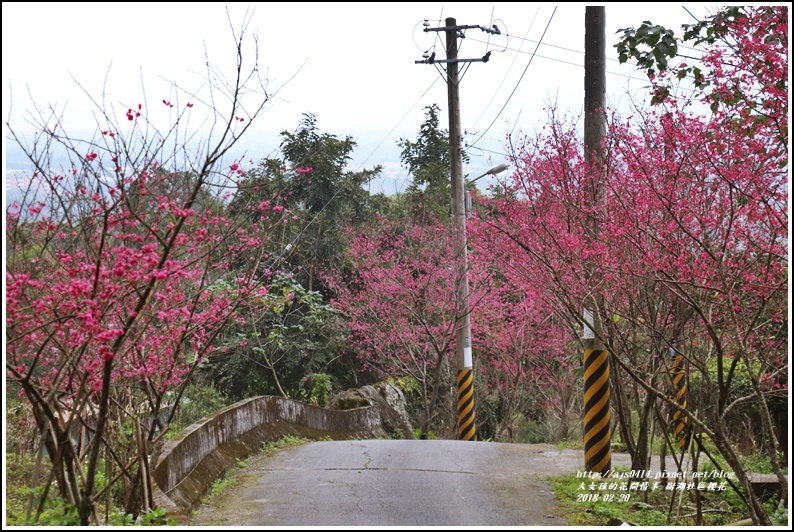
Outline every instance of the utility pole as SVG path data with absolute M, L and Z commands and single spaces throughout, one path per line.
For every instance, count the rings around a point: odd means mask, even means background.
M 448 88 L 449 128 L 452 192 L 452 212 L 456 233 L 456 245 L 453 247 L 458 266 L 458 287 L 456 301 L 457 305 L 456 313 L 460 320 L 456 335 L 457 384 L 458 398 L 458 430 L 459 440 L 476 440 L 476 433 L 473 388 L 473 373 L 469 298 L 466 224 L 462 168 L 461 127 L 459 92 L 459 70 L 457 61 L 457 42 L 456 19 L 448 17 L 445 21 L 447 27 L 446 34 L 447 59 L 451 61 L 447 68 Z
M 585 230 L 587 246 L 591 246 L 599 240 L 599 217 L 604 212 L 606 198 L 603 184 L 605 160 L 602 143 L 606 133 L 605 97 L 606 85 L 605 67 L 606 63 L 605 10 L 604 6 L 587 6 L 585 14 L 585 59 L 584 144 L 587 173 L 586 178 L 591 212 L 587 217 Z M 601 298 L 597 288 L 584 303 L 584 393 L 584 428 L 585 470 L 606 475 L 611 469 L 610 382 L 609 354 L 602 341 L 602 326 L 599 314 Z M 597 286 L 596 269 L 592 259 L 585 259 L 585 268 L 592 286 Z
M 457 39 L 459 33 L 466 29 L 475 28 L 491 33 L 499 33 L 497 28 L 490 29 L 475 25 L 457 26 L 455 18 L 449 17 L 445 19 L 445 26 L 440 28 L 429 28 L 427 22 L 424 31 L 445 31 L 447 60 L 435 60 L 435 53 L 426 60 L 415 62 L 428 64 L 439 63 L 447 64 L 448 103 L 449 109 L 449 133 L 452 193 L 452 213 L 456 239 L 454 249 L 457 266 L 456 314 L 459 322 L 456 334 L 456 344 L 458 415 L 458 439 L 470 441 L 476 440 L 476 432 L 473 387 L 473 374 L 468 276 L 466 223 L 461 138 L 459 87 L 459 71 L 458 64 L 462 62 L 487 62 L 491 56 L 489 51 L 481 59 L 457 59 Z

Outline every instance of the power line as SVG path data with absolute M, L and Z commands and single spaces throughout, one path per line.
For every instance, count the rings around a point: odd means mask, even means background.
M 410 113 L 435 84 L 439 78 L 435 78 L 433 81 L 417 100 L 414 102 L 402 117 L 393 127 L 360 165 L 356 170 L 356 173 L 363 168 L 365 164 Z M 300 238 L 304 233 L 319 216 L 341 192 L 348 187 L 344 184 L 337 189 L 328 201 L 324 204 L 320 210 L 316 212 L 296 236 L 288 247 L 291 250 L 295 249 L 295 245 Z
M 697 22 L 700 22 L 700 20 L 691 13 L 691 11 L 684 6 L 681 7 Z
M 491 128 L 500 115 L 504 110 L 517 89 L 519 85 L 527 71 L 534 57 L 535 53 L 533 54 L 524 70 L 521 75 L 516 85 L 503 106 L 497 114 L 494 119 L 488 127 L 483 133 L 480 138 Z M 541 37 L 541 41 L 542 41 L 552 21 L 557 9 L 556 5 L 553 12 Z M 479 140 L 479 138 L 471 145 L 474 147 Z M 538 46 L 536 46 L 535 52 L 536 52 L 541 42 L 538 42 Z
M 435 78 L 433 82 L 430 85 L 406 112 L 402 117 L 373 150 L 361 164 L 357 169 L 356 172 L 360 171 L 364 165 L 369 159 L 380 147 L 385 141 L 394 131 L 410 113 L 435 84 L 439 78 Z
M 584 55 L 584 51 L 582 51 L 565 47 L 541 42 L 530 39 L 513 36 L 508 36 L 520 40 L 525 41 L 533 43 L 537 43 L 539 45 L 558 49 L 582 55 Z M 607 60 L 618 62 L 618 60 L 613 58 L 607 58 Z
M 321 208 L 315 213 L 312 216 L 306 224 L 285 248 L 279 256 L 275 264 L 279 264 L 287 260 L 295 249 L 297 243 L 306 231 L 339 194 L 347 188 L 348 184 L 342 184 L 333 194 Z M 429 86 L 411 106 L 402 117 L 392 128 L 359 166 L 356 170 L 356 172 L 360 171 L 372 156 L 410 113 L 435 84 L 439 78 L 435 78 Z
M 472 125 L 471 128 L 474 128 L 476 125 L 484 115 L 489 107 L 496 97 L 507 78 L 513 67 L 518 57 L 518 53 L 516 53 L 505 75 L 493 95 L 491 99 L 488 103 L 483 110 L 481 114 L 477 119 Z M 540 7 L 538 7 L 525 36 L 529 34 L 537 16 L 539 12 Z M 475 39 L 473 39 L 477 42 L 482 42 Z M 517 52 L 521 51 L 520 47 Z M 489 35 L 489 42 L 490 40 L 490 32 Z M 508 49 L 506 45 L 505 50 Z
M 561 63 L 579 67 L 579 68 L 583 68 L 585 66 L 583 64 L 574 62 L 536 54 L 518 49 L 511 48 L 507 48 L 508 50 L 515 51 L 518 53 L 529 54 L 533 54 L 534 57 L 536 57 Z M 621 73 L 616 72 L 606 71 L 607 74 L 623 77 L 634 80 L 641 81 L 648 81 L 643 78 L 639 78 L 629 75 Z M 471 39 L 482 43 L 485 41 L 478 41 L 475 39 Z
M 509 154 L 505 152 L 500 152 L 492 150 L 491 150 L 477 146 L 476 147 L 472 146 L 470 146 L 482 151 L 498 155 L 505 157 L 509 157 Z M 469 146 L 467 145 L 467 147 L 471 147 Z
M 562 50 L 569 52 L 575 53 L 580 55 L 584 55 L 584 51 L 546 43 L 542 43 L 525 37 L 523 38 L 511 35 L 505 33 L 504 35 L 520 40 L 540 44 L 541 46 L 545 46 Z M 678 44 L 678 48 L 683 48 L 695 51 L 701 51 L 696 48 L 687 46 L 682 44 Z M 620 60 L 608 57 L 607 58 L 608 61 L 618 62 Z

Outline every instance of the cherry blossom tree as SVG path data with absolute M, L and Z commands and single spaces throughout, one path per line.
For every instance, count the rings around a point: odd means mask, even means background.
M 781 23 L 781 8 L 750 8 L 713 20 L 722 41 L 708 42 L 702 60 L 711 91 L 689 94 L 683 91 L 658 93 L 665 81 L 654 73 L 658 106 L 635 110 L 633 117 L 612 119 L 606 141 L 606 209 L 591 212 L 583 186 L 587 172 L 576 124 L 552 117 L 539 136 L 526 140 L 514 160 L 517 171 L 495 199 L 482 198 L 483 223 L 493 230 L 493 241 L 510 241 L 521 257 L 524 280 L 553 294 L 556 312 L 566 312 L 571 320 L 580 320 L 582 304 L 593 293 L 599 294 L 603 340 L 611 352 L 620 429 L 634 457 L 646 462 L 652 408 L 661 403 L 671 410 L 680 407 L 669 395 L 670 349 L 684 354 L 701 392 L 684 412 L 695 431 L 711 440 L 735 472 L 754 522 L 769 525 L 769 517 L 753 492 L 736 450 L 735 433 L 728 428 L 734 412 L 751 402 L 759 411 L 765 449 L 786 493 L 778 456 L 781 449 L 769 405 L 779 397 L 787 397 L 786 325 L 788 220 L 787 215 L 787 26 Z M 639 433 L 621 413 L 626 390 L 642 401 Z M 598 242 L 585 244 L 585 221 L 588 215 L 598 217 L 603 232 Z M 582 266 L 588 260 L 598 266 L 592 278 Z M 675 79 L 681 70 L 667 70 L 660 75 Z M 710 104 L 700 113 L 697 100 Z
M 335 284 L 338 294 L 332 304 L 349 320 L 352 338 L 361 352 L 362 371 L 372 371 L 384 377 L 411 377 L 418 383 L 421 405 L 420 428 L 424 432 L 452 427 L 454 394 L 451 361 L 454 351 L 455 328 L 457 322 L 455 296 L 456 279 L 451 228 L 442 224 L 414 225 L 409 221 L 391 221 L 383 219 L 369 231 L 363 230 L 350 236 L 348 252 L 350 272 L 345 280 L 340 273 Z
M 232 77 L 222 77 L 208 61 L 205 87 L 191 93 L 174 84 L 171 94 L 156 104 L 171 110 L 172 121 L 164 127 L 148 118 L 153 110 L 148 103 L 125 104 L 122 112 L 94 99 L 97 131 L 91 138 L 81 138 L 64 131 L 62 113 L 41 111 L 31 117 L 36 133 L 31 140 L 9 124 L 11 138 L 24 150 L 33 168 L 25 178 L 22 198 L 6 207 L 6 275 L 7 377 L 30 404 L 61 497 L 76 509 L 81 524 L 101 523 L 96 504 L 120 480 L 123 484 L 125 513 L 137 514 L 154 507 L 149 470 L 150 453 L 159 444 L 190 374 L 212 352 L 213 340 L 228 322 L 235 319 L 239 303 L 268 289 L 254 273 L 229 275 L 229 261 L 245 256 L 255 273 L 259 264 L 270 260 L 260 251 L 275 227 L 289 221 L 283 212 L 261 205 L 259 218 L 240 223 L 224 215 L 224 200 L 243 171 L 241 154 L 233 155 L 234 145 L 261 113 L 269 97 L 254 60 L 244 58 L 247 18 L 235 36 L 237 64 Z M 214 124 L 203 142 L 197 140 L 201 132 L 187 129 L 190 118 Z M 99 491 L 97 481 L 101 458 L 105 460 L 108 483 Z M 55 163 L 58 156 L 69 160 L 59 168 Z M 41 502 L 45 501 L 50 483 L 46 481 Z
M 477 364 L 477 374 L 482 383 L 478 412 L 478 428 L 485 438 L 489 424 L 484 418 L 487 412 L 495 411 L 493 437 L 508 441 L 515 441 L 516 420 L 529 419 L 547 426 L 546 436 L 555 440 L 567 439 L 573 436 L 581 411 L 581 384 L 572 370 L 574 341 L 573 330 L 564 318 L 549 312 L 548 295 L 543 293 L 538 285 L 528 284 L 525 277 L 516 274 L 512 267 L 515 263 L 509 255 L 512 245 L 498 245 L 485 233 L 481 235 L 476 227 L 472 227 L 470 242 L 473 248 L 472 258 L 475 268 L 484 267 L 496 271 L 473 312 L 472 321 L 473 346 Z M 495 408 L 486 409 L 490 402 Z

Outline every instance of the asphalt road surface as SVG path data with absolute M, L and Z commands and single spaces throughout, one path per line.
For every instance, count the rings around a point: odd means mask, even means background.
M 194 512 L 189 524 L 197 526 L 442 526 L 567 526 L 567 521 L 557 513 L 554 495 L 545 478 L 578 471 L 583 465 L 582 450 L 562 450 L 550 445 L 527 445 L 449 440 L 357 440 L 349 441 L 314 442 L 283 450 L 255 459 L 245 471 L 236 471 L 236 485 Z M 613 456 L 613 465 L 623 465 L 619 457 Z

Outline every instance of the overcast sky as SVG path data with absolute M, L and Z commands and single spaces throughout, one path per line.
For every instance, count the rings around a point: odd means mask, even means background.
M 425 50 L 435 51 L 437 59 L 445 57 L 443 33 L 423 32 L 422 20 L 428 19 L 432 27 L 443 25 L 443 18 L 455 17 L 458 24 L 497 25 L 503 36 L 489 36 L 476 28 L 467 30 L 459 52 L 460 58 L 476 58 L 492 51 L 489 63 L 472 63 L 464 73 L 460 87 L 462 126 L 471 145 L 472 171 L 505 162 L 503 140 L 507 132 L 530 132 L 541 125 L 547 100 L 556 100 L 560 109 L 580 114 L 583 100 L 584 4 L 508 3 L 282 3 L 232 4 L 229 8 L 231 23 L 238 31 L 248 9 L 251 16 L 249 36 L 259 35 L 260 70 L 268 73 L 270 91 L 278 90 L 256 127 L 278 144 L 277 131 L 294 130 L 304 112 L 316 113 L 321 131 L 341 135 L 352 134 L 369 152 L 356 154 L 360 163 L 383 138 L 382 150 L 391 151 L 400 135 L 414 138 L 424 117 L 423 107 L 436 102 L 441 108 L 441 125 L 447 127 L 446 85 L 435 66 L 414 63 Z M 143 100 L 142 81 L 154 119 L 167 120 L 166 109 L 151 107 L 157 102 L 175 97 L 167 79 L 190 91 L 200 85 L 206 51 L 211 62 L 231 75 L 234 65 L 233 41 L 224 3 L 173 4 L 78 3 L 48 4 L 3 2 L 3 122 L 9 117 L 9 103 L 14 102 L 11 123 L 22 127 L 25 111 L 31 107 L 28 90 L 38 104 L 67 104 L 66 124 L 78 128 L 94 124 L 88 101 L 72 77 L 98 98 L 107 77 L 106 96 L 122 119 L 127 107 Z M 629 97 L 644 99 L 648 79 L 630 66 L 618 64 L 614 50 L 618 28 L 639 26 L 644 19 L 677 30 L 712 10 L 704 6 L 655 3 L 606 4 L 608 104 L 628 109 Z M 362 131 L 373 131 L 366 140 Z

